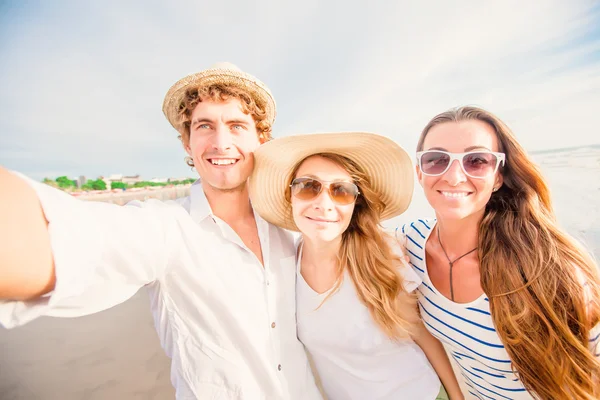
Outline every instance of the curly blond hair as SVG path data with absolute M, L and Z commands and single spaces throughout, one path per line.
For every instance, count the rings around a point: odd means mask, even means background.
M 185 95 L 179 107 L 178 114 L 179 119 L 178 126 L 179 138 L 184 145 L 189 145 L 190 131 L 191 115 L 198 103 L 208 100 L 216 102 L 223 102 L 233 98 L 239 99 L 244 113 L 251 115 L 256 125 L 257 134 L 263 143 L 272 139 L 272 128 L 271 124 L 268 120 L 264 108 L 260 106 L 248 92 L 235 86 L 219 84 L 210 85 L 188 90 Z M 186 163 L 193 168 L 193 161 L 186 157 Z

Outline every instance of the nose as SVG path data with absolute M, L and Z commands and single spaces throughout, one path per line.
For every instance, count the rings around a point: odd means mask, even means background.
M 453 160 L 448 170 L 444 174 L 443 179 L 451 186 L 456 186 L 466 181 L 467 178 L 458 160 Z
M 321 191 L 313 203 L 313 207 L 316 209 L 327 210 L 332 210 L 335 205 L 330 195 L 328 187 L 323 187 Z
M 226 152 L 232 148 L 232 135 L 227 126 L 223 125 L 224 124 L 220 124 L 216 127 L 214 136 L 213 147 L 217 152 L 222 153 Z

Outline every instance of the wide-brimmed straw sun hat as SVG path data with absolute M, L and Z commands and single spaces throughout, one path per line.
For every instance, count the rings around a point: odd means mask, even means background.
M 267 121 L 272 125 L 275 119 L 276 113 L 276 106 L 275 101 L 268 87 L 255 77 L 242 71 L 236 66 L 230 63 L 217 63 L 210 68 L 194 74 L 189 75 L 179 80 L 170 88 L 165 97 L 163 104 L 163 112 L 170 123 L 178 132 L 181 128 L 180 119 L 178 115 L 179 110 L 183 103 L 184 97 L 188 90 L 194 89 L 215 84 L 220 84 L 237 87 L 246 91 L 251 95 L 258 106 L 265 110 Z
M 261 145 L 254 153 L 255 167 L 249 181 L 249 189 L 253 207 L 266 221 L 289 230 L 299 231 L 292 217 L 291 205 L 286 196 L 286 190 L 291 183 L 293 177 L 291 175 L 296 165 L 307 157 L 320 153 L 335 153 L 356 162 L 369 178 L 373 189 L 378 194 L 385 205 L 381 220 L 392 218 L 404 212 L 410 204 L 414 186 L 414 172 L 410 155 L 391 139 L 376 134 L 363 132 L 344 132 L 342 133 L 321 133 L 297 135 L 279 138 Z

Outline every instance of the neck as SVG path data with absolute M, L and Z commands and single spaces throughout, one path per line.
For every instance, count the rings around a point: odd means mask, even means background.
M 230 190 L 221 190 L 202 183 L 203 189 L 210 206 L 213 214 L 230 225 L 238 221 L 254 216 L 249 197 L 248 190 L 246 185 Z
M 438 218 L 437 227 L 441 241 L 446 251 L 450 255 L 461 255 L 477 247 L 478 245 L 479 226 L 484 214 L 475 214 L 463 219 L 448 219 Z
M 302 260 L 308 264 L 317 265 L 328 264 L 337 266 L 339 252 L 341 245 L 341 237 L 337 238 L 336 240 L 329 242 L 314 240 L 303 235 Z

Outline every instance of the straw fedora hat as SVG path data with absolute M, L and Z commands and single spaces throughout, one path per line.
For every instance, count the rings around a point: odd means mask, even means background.
M 371 133 L 359 132 L 347 132 L 343 133 L 320 133 L 291 136 L 276 139 L 262 145 L 254 152 L 255 166 L 249 181 L 249 190 L 253 208 L 268 222 L 289 230 L 299 231 L 292 217 L 291 205 L 286 197 L 286 190 L 291 182 L 293 169 L 298 163 L 309 156 L 320 153 L 332 153 L 344 156 L 356 162 L 370 179 L 374 191 L 378 193 L 385 206 L 381 219 L 385 220 L 403 213 L 408 207 L 411 200 L 414 186 L 414 173 L 412 161 L 408 153 L 392 140 L 386 137 Z
M 168 91 L 164 100 L 162 109 L 164 114 L 172 126 L 179 132 L 181 126 L 178 112 L 183 103 L 184 96 L 188 90 L 216 84 L 221 84 L 240 88 L 248 92 L 253 98 L 257 105 L 265 110 L 267 121 L 272 125 L 275 120 L 276 112 L 276 106 L 275 101 L 268 87 L 255 77 L 242 71 L 236 66 L 230 63 L 218 63 L 209 68 L 197 73 L 186 76 L 175 83 Z

